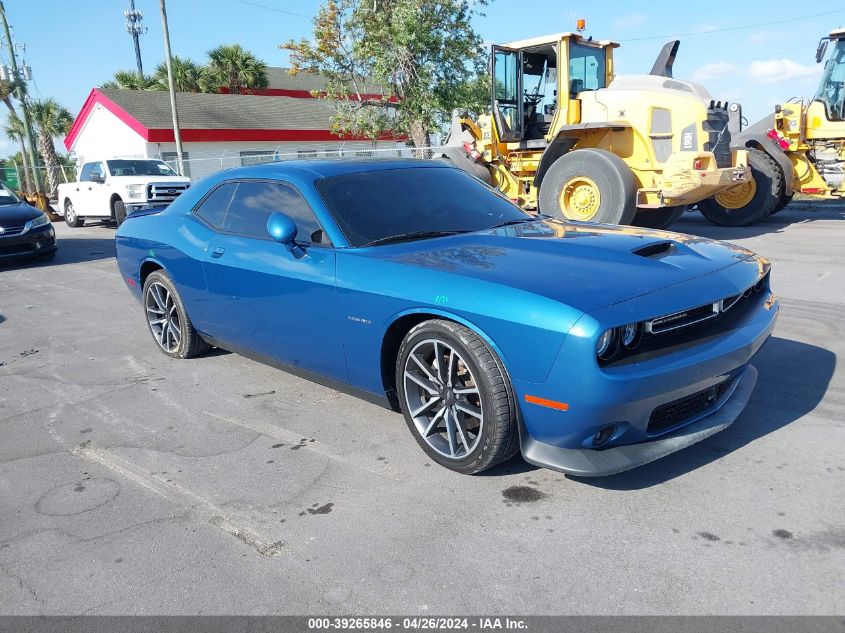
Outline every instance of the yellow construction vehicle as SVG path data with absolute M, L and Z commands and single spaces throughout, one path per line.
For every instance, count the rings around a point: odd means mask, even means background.
M 672 78 L 672 68 L 679 42 L 666 44 L 649 75 L 614 77 L 614 42 L 593 40 L 576 33 L 563 33 L 491 47 L 492 111 L 473 120 L 464 112 L 455 112 L 449 137 L 436 157 L 445 159 L 485 180 L 524 208 L 568 219 L 665 228 L 677 219 L 687 206 L 751 179 L 745 149 L 731 149 L 728 104 L 714 101 L 702 86 Z
M 734 135 L 735 148 L 749 150 L 753 179 L 748 183 L 744 183 L 719 194 L 714 199 L 701 202 L 698 206 L 703 215 L 716 224 L 731 226 L 749 225 L 779 211 L 789 203 L 795 193 L 819 199 L 845 199 L 845 29 L 838 29 L 820 40 L 816 53 L 816 62 L 821 63 L 830 44 L 833 45 L 816 95 L 809 102 L 794 100 L 775 107 L 774 113 Z

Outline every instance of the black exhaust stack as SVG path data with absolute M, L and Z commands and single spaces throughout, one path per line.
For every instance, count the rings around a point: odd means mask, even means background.
M 673 40 L 664 45 L 657 58 L 649 75 L 661 76 L 669 78 L 673 78 L 672 70 L 676 55 L 680 44 L 680 40 Z

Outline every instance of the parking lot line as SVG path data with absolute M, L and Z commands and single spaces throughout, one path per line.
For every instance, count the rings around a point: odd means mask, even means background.
M 95 446 L 88 442 L 83 442 L 72 449 L 71 453 L 98 464 L 162 497 L 171 502 L 189 508 L 213 525 L 255 549 L 262 556 L 275 557 L 281 552 L 284 545 L 284 541 L 275 541 L 262 534 L 244 517 L 236 517 L 198 493 L 184 486 L 149 472 L 135 464 L 107 450 Z

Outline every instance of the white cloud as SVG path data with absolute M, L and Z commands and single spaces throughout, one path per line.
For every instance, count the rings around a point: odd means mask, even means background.
M 739 67 L 731 62 L 723 61 L 718 61 L 706 64 L 694 71 L 692 78 L 697 82 L 705 82 L 710 80 L 723 78 L 727 75 L 735 74 L 740 70 Z
M 758 82 L 767 84 L 799 79 L 815 78 L 822 70 L 821 65 L 802 65 L 788 59 L 771 59 L 769 60 L 756 60 L 751 62 L 748 71 L 749 76 Z
M 646 20 L 646 16 L 643 14 L 633 14 L 625 16 L 621 16 L 612 21 L 612 27 L 615 29 L 631 29 L 640 26 Z

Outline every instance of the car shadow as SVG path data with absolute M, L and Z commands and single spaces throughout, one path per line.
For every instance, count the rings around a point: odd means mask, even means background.
M 814 409 L 823 399 L 836 367 L 836 355 L 829 350 L 792 340 L 772 337 L 752 361 L 759 373 L 758 381 L 749 404 L 732 426 L 692 446 L 640 467 L 607 477 L 591 478 L 567 476 L 571 480 L 607 490 L 638 490 L 658 485 L 699 468 L 741 448 L 799 419 Z
M 791 203 L 778 213 L 750 226 L 744 227 L 726 227 L 713 224 L 697 211 L 688 212 L 667 230 L 682 233 L 726 241 L 753 237 L 782 231 L 786 227 L 793 224 L 808 223 L 821 220 L 845 220 L 845 205 L 838 201 L 818 201 L 800 200 Z
M 115 238 L 60 237 L 58 241 L 58 250 L 53 260 L 45 261 L 30 259 L 24 259 L 8 260 L 0 264 L 0 271 L 12 269 L 24 269 L 40 267 L 50 267 L 98 260 L 115 258 Z

